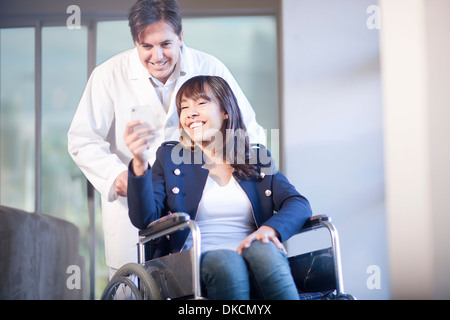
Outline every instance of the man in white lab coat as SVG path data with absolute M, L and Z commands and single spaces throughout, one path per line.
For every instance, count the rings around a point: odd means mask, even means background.
M 139 0 L 131 9 L 128 16 L 130 28 L 136 48 L 118 54 L 96 68 L 91 74 L 68 133 L 68 150 L 73 159 L 101 196 L 106 262 L 110 269 L 110 277 L 125 263 L 137 261 L 137 252 L 138 230 L 132 225 L 128 216 L 127 196 L 127 168 L 132 156 L 123 139 L 126 124 L 132 120 L 132 109 L 139 106 L 151 114 L 152 119 L 146 119 L 153 128 L 153 143 L 149 144 L 150 164 L 154 161 L 157 148 L 166 140 L 179 140 L 178 119 L 174 100 L 179 87 L 189 78 L 199 75 L 210 75 L 221 76 L 230 84 L 238 100 L 249 134 L 250 142 L 266 144 L 264 130 L 256 122 L 254 111 L 232 75 L 222 63 L 212 56 L 184 46 L 180 10 L 175 0 Z

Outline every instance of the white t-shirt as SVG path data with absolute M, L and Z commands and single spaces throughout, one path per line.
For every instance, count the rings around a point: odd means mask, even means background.
M 256 226 L 250 202 L 246 194 L 237 181 L 232 177 L 227 185 L 221 186 L 208 176 L 201 200 L 199 204 L 197 215 L 195 220 L 199 227 L 201 235 L 201 252 L 220 249 L 227 249 L 235 251 L 240 243 L 250 234 L 256 230 Z M 189 236 L 185 248 L 191 247 L 191 236 Z

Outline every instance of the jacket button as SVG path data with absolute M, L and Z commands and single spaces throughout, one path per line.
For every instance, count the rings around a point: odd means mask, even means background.
M 175 175 L 178 175 L 176 176 L 180 175 L 181 172 L 178 168 L 173 171 Z
M 178 194 L 180 191 L 178 187 L 174 187 L 172 190 L 173 195 L 174 194 Z
M 259 176 L 261 178 L 259 179 L 264 179 L 265 175 L 264 171 L 263 173 L 262 171 Z
M 271 190 L 267 190 L 266 189 L 265 194 L 267 197 L 271 196 L 272 192 Z

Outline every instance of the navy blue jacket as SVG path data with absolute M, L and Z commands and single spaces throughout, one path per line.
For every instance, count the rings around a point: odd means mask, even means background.
M 202 151 L 192 152 L 183 148 L 178 142 L 165 142 L 157 151 L 155 163 L 145 175 L 138 177 L 134 175 L 131 162 L 129 167 L 128 190 L 128 196 L 129 216 L 133 225 L 142 230 L 150 223 L 172 212 L 183 212 L 188 214 L 195 220 L 199 204 L 209 172 L 207 169 L 202 168 L 204 163 Z M 251 148 L 258 156 L 259 177 L 244 179 L 236 179 L 247 195 L 251 203 L 257 228 L 263 225 L 271 226 L 278 232 L 283 243 L 302 227 L 306 220 L 311 217 L 312 213 L 308 200 L 297 192 L 284 175 L 275 169 L 270 160 L 270 153 L 263 146 L 255 145 Z M 159 243 L 160 254 L 181 251 L 189 233 L 189 229 L 184 232 L 178 233 L 170 237 L 170 243 Z

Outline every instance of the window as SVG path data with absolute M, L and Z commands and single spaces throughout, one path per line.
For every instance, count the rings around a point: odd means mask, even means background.
M 98 65 L 105 61 L 114 55 L 126 50 L 134 48 L 134 45 L 128 25 L 128 21 L 106 21 L 97 23 L 97 37 L 96 60 L 96 65 Z
M 82 193 L 85 182 L 83 176 L 74 163 L 67 151 L 67 132 L 81 96 L 87 79 L 87 28 L 83 27 L 79 30 L 70 30 L 65 27 L 43 27 L 42 32 L 42 163 L 42 212 L 60 217 L 70 221 L 80 226 L 80 219 L 88 217 L 79 213 L 86 209 L 86 192 Z
M 255 110 L 257 119 L 265 129 L 275 129 L 279 127 L 278 120 L 278 68 L 276 26 L 276 18 L 272 16 L 244 16 L 240 17 L 187 18 L 183 19 L 184 39 L 186 45 L 212 54 L 221 60 L 233 74 Z
M 0 91 L 0 204 L 28 211 L 34 211 L 35 193 L 34 194 L 35 183 L 35 102 L 34 43 L 34 28 L 28 28 L 0 29 L 0 68 L 1 72 Z

